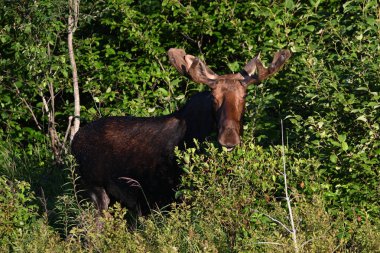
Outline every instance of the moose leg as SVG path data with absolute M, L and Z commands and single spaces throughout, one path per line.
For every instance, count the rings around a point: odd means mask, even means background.
M 130 211 L 134 212 L 136 216 L 141 216 L 141 209 L 139 205 L 139 200 L 141 197 L 141 190 L 142 192 L 141 186 L 128 182 L 121 178 L 117 179 L 111 180 L 107 186 L 107 192 L 116 199 L 118 199 L 121 203 L 123 205 L 129 209 Z
M 100 213 L 104 210 L 107 210 L 110 202 L 110 199 L 105 190 L 103 187 L 93 187 L 88 190 L 91 198 L 95 204 L 97 208 Z

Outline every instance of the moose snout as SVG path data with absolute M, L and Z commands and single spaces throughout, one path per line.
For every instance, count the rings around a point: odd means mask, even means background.
M 231 151 L 236 145 L 240 144 L 240 138 L 239 131 L 234 128 L 228 127 L 223 129 L 222 129 L 219 134 L 218 141 L 221 146 L 226 147 L 228 151 Z

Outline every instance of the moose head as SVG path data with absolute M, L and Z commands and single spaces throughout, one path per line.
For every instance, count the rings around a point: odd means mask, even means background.
M 240 143 L 240 138 L 242 126 L 242 116 L 244 112 L 245 104 L 245 99 L 248 85 L 253 84 L 257 84 L 280 70 L 281 68 L 291 55 L 290 50 L 281 50 L 275 54 L 272 62 L 267 68 L 263 66 L 258 56 L 249 61 L 243 69 L 239 73 L 233 74 L 219 75 L 214 72 L 202 61 L 193 55 L 189 55 L 182 49 L 171 48 L 168 52 L 170 62 L 181 74 L 187 76 L 195 82 L 205 84 L 211 88 L 211 92 L 213 99 L 214 115 L 215 113 L 218 132 L 218 143 L 230 150 Z

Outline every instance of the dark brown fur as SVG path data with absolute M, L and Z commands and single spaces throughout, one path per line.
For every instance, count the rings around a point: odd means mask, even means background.
M 77 160 L 83 185 L 100 211 L 108 208 L 111 199 L 119 201 L 124 205 L 140 214 L 148 212 L 154 205 L 162 206 L 168 204 L 173 199 L 174 189 L 178 183 L 180 173 L 174 157 L 174 148 L 178 146 L 183 149 L 185 143 L 191 144 L 194 138 L 202 141 L 214 131 L 218 132 L 218 142 L 229 149 L 233 148 L 240 143 L 241 128 L 245 102 L 246 88 L 250 83 L 257 83 L 278 71 L 290 56 L 290 52 L 286 50 L 278 52 L 269 68 L 264 68 L 257 56 L 249 62 L 241 73 L 220 76 L 211 71 L 203 62 L 179 49 L 172 49 L 168 52 L 171 63 L 181 73 L 188 76 L 194 81 L 206 84 L 211 88 L 211 92 L 205 92 L 197 94 L 191 98 L 184 108 L 170 115 L 159 117 L 138 118 L 132 117 L 109 117 L 100 119 L 89 124 L 79 130 L 72 143 L 72 152 Z

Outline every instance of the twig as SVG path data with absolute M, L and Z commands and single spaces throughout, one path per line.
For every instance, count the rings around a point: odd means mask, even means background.
M 69 116 L 68 120 L 68 124 L 67 128 L 63 142 L 62 146 L 65 146 L 65 144 L 67 141 L 68 135 L 69 135 L 72 124 L 73 116 Z
M 49 214 L 48 215 L 47 201 L 45 196 L 44 191 L 42 187 L 40 187 L 41 193 L 41 197 L 39 199 L 44 209 L 45 217 L 43 217 L 47 220 L 45 220 L 46 224 L 48 222 L 48 218 Z
M 284 229 L 290 233 L 292 233 L 292 231 L 284 224 L 280 221 L 274 218 L 269 215 L 262 213 L 262 214 L 270 219 L 275 222 L 282 226 Z
M 163 65 L 159 58 L 156 55 L 154 56 L 158 63 L 159 63 L 160 67 L 163 72 L 166 72 L 166 70 Z M 171 95 L 175 93 L 174 92 L 172 88 L 171 83 L 170 81 L 166 81 L 166 79 L 163 80 L 167 83 L 167 84 Z
M 21 93 L 16 84 L 14 84 L 15 88 L 16 88 L 16 92 L 19 97 L 24 104 L 25 104 L 27 108 L 30 112 L 32 116 L 32 117 L 36 124 L 39 130 L 43 130 L 42 129 L 33 111 L 31 107 L 28 103 L 21 95 Z
M 273 242 L 256 242 L 252 244 L 266 244 L 273 245 L 286 246 L 285 244 Z
M 282 143 L 282 147 L 281 152 L 282 150 L 283 165 L 283 169 L 284 183 L 286 198 L 289 214 L 289 216 L 291 224 L 292 229 L 291 233 L 293 238 L 294 248 L 296 253 L 300 252 L 299 251 L 299 249 L 297 241 L 296 229 L 295 228 L 293 216 L 291 204 L 288 192 L 287 178 L 286 169 L 286 161 L 284 143 L 284 139 L 283 122 L 281 118 L 281 129 Z
M 55 124 L 54 105 L 54 92 L 51 84 L 49 84 L 49 90 L 52 97 L 49 99 L 51 106 L 50 108 L 42 92 L 42 90 L 40 90 L 40 96 L 41 96 L 44 107 L 45 110 L 48 116 L 48 122 L 49 126 L 48 127 L 48 131 L 50 135 L 51 146 L 56 160 L 58 163 L 62 163 L 62 156 L 61 158 L 62 150 L 62 145 L 59 140 L 57 132 L 55 128 Z
M 311 239 L 304 242 L 301 246 L 302 249 L 306 244 L 307 244 L 317 239 L 316 237 L 315 239 Z M 321 238 L 322 238 L 322 237 L 321 236 Z
M 193 39 L 188 35 L 184 33 L 181 32 L 182 36 L 183 36 L 187 39 L 194 43 L 199 43 L 194 39 Z

